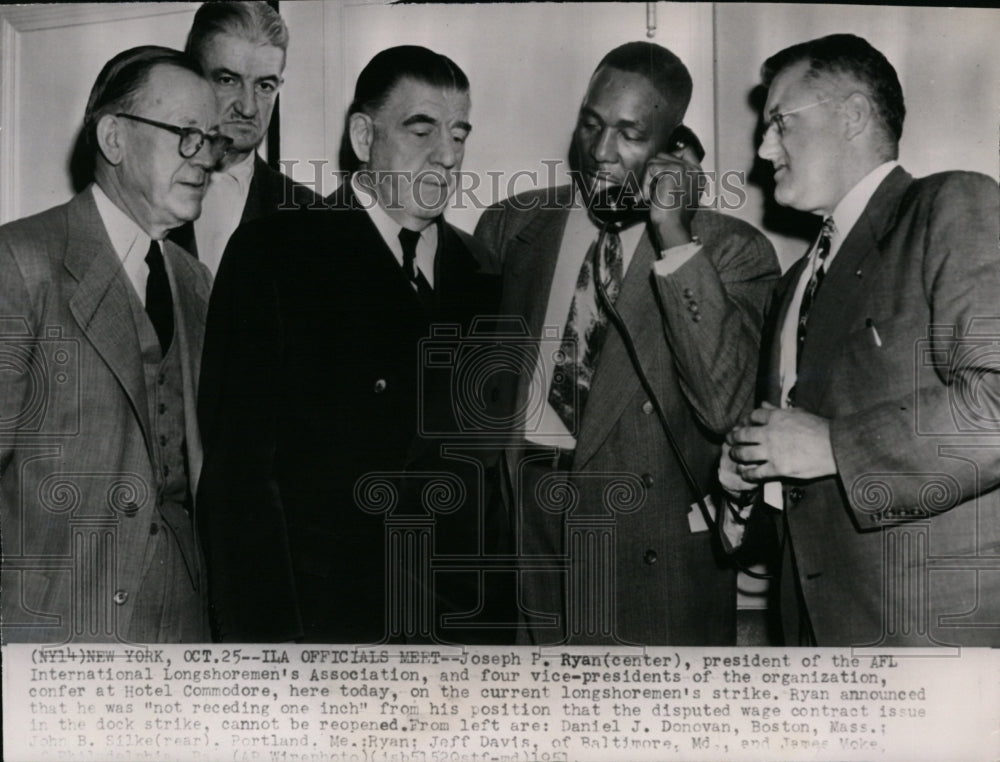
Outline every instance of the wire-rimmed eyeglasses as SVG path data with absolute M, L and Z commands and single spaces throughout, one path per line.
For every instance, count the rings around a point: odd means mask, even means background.
M 764 133 L 765 134 L 773 127 L 775 128 L 779 137 L 783 137 L 786 129 L 785 117 L 830 102 L 834 98 L 828 98 L 782 112 L 777 112 L 773 114 L 767 119 L 766 126 Z

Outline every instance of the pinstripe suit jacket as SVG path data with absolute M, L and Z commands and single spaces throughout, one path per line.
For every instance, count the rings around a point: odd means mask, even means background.
M 0 509 L 3 543 L 4 641 L 44 642 L 113 640 L 128 631 L 137 591 L 142 578 L 158 489 L 142 360 L 130 301 L 129 282 L 102 223 L 89 188 L 66 204 L 0 227 L 0 341 L 5 373 L 0 389 Z M 186 440 L 192 496 L 202 462 L 196 422 L 196 386 L 210 283 L 208 270 L 167 241 L 162 249 L 170 267 L 178 346 L 182 364 Z
M 995 347 L 1000 330 L 1000 205 L 996 180 L 970 172 L 945 172 L 916 180 L 898 166 L 881 183 L 835 258 L 812 307 L 796 385 L 796 405 L 831 420 L 831 436 L 838 475 L 786 486 L 783 523 L 789 545 L 781 578 L 782 616 L 788 645 L 798 643 L 798 586 L 818 645 L 997 645 L 1000 641 L 1000 435 L 1000 355 Z M 763 393 L 775 405 L 779 397 L 780 329 L 804 262 L 798 263 L 784 277 L 785 294 L 773 315 Z
M 616 330 L 609 328 L 582 419 L 572 466 L 572 482 L 579 492 L 578 510 L 565 520 L 586 515 L 611 520 L 614 530 L 614 562 L 610 582 L 614 613 L 614 636 L 597 639 L 646 644 L 733 644 L 735 640 L 735 573 L 720 558 L 709 532 L 691 533 L 687 512 L 694 499 Z M 651 275 L 655 252 L 647 234 L 642 235 L 615 303 L 633 338 L 639 357 L 704 495 L 708 491 L 721 437 L 751 405 L 763 310 L 779 268 L 770 243 L 749 224 L 709 211 L 700 211 L 693 220 L 704 249 L 667 278 Z M 551 286 L 571 200 L 569 186 L 515 197 L 485 211 L 475 234 L 495 253 L 495 267 L 503 270 L 503 313 L 524 319 L 536 358 Z M 529 634 L 534 642 L 555 642 L 567 636 L 564 616 L 573 613 L 566 604 L 565 577 L 523 571 L 520 578 L 522 608 L 543 614 Z M 639 487 L 641 507 L 629 512 L 606 509 L 607 474 L 630 474 Z M 512 393 L 514 411 L 531 410 L 531 359 Z M 516 482 L 520 466 L 515 446 L 508 453 L 508 467 Z M 517 504 L 514 512 L 538 510 L 535 506 Z M 544 614 L 560 617 L 543 625 Z M 517 429 L 531 424 L 522 416 Z

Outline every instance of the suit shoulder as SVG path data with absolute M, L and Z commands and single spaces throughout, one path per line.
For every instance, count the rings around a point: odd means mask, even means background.
M 770 246 L 768 239 L 759 229 L 752 224 L 736 217 L 711 210 L 704 209 L 698 211 L 694 219 L 695 232 L 704 240 L 711 239 L 737 238 L 758 240 Z
M 490 255 L 489 250 L 482 242 L 471 234 L 449 223 L 449 228 L 466 248 L 476 261 L 481 263 L 488 261 Z
M 301 209 L 322 209 L 327 207 L 324 198 L 309 187 L 294 180 L 284 173 L 276 172 L 280 179 L 284 191 L 283 198 L 286 203 L 290 200 L 291 206 L 287 208 L 296 210 Z M 282 205 L 278 208 L 284 210 L 286 206 Z
M 923 177 L 914 179 L 911 188 L 911 198 L 920 199 L 928 197 L 936 197 L 942 194 L 949 195 L 983 197 L 989 199 L 996 198 L 1000 192 L 997 181 L 985 174 L 969 171 L 954 170 L 936 173 Z
M 63 204 L 0 226 L 0 250 L 16 264 L 26 282 L 41 278 L 46 278 L 53 270 L 59 258 L 64 254 L 69 235 L 67 211 L 68 204 Z
M 528 212 L 541 209 L 562 208 L 568 206 L 572 198 L 571 185 L 562 185 L 529 190 L 508 197 L 488 207 L 487 212 L 491 210 L 503 212 Z

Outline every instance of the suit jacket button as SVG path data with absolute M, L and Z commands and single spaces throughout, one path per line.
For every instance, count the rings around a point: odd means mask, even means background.
M 693 296 L 693 292 L 691 288 L 685 288 L 683 291 L 683 296 L 688 299 L 689 299 Z
M 114 594 L 112 599 L 115 604 L 119 606 L 125 604 L 128 598 L 128 593 L 123 590 L 117 590 Z
M 377 379 L 374 385 L 374 391 L 376 394 L 380 394 L 384 392 L 387 387 L 387 383 L 385 379 Z
M 646 400 L 643 404 L 641 409 L 644 414 L 649 415 L 654 412 L 654 407 L 652 401 Z
M 654 479 L 650 473 L 644 473 L 641 478 L 643 485 L 647 488 L 651 488 L 654 484 Z
M 789 489 L 788 495 L 789 499 L 793 502 L 797 502 L 801 500 L 804 496 L 804 491 L 797 487 Z
M 696 313 L 692 315 L 692 321 L 696 323 L 701 321 L 701 315 Z
M 657 554 L 654 550 L 650 549 L 645 552 L 643 559 L 647 565 L 653 565 L 657 563 L 658 558 Z

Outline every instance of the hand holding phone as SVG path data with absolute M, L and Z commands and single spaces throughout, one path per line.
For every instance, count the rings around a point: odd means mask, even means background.
M 660 250 L 688 243 L 692 241 L 691 224 L 698 207 L 698 178 L 702 171 L 700 163 L 705 154 L 698 138 L 685 125 L 680 125 L 673 133 L 668 151 L 658 153 L 647 162 L 643 180 L 644 195 L 649 199 L 649 216 Z
M 648 218 L 653 224 L 661 249 L 690 241 L 690 219 L 697 207 L 697 188 L 696 181 L 705 152 L 696 135 L 684 125 L 679 125 L 671 135 L 667 150 L 657 154 L 646 165 L 641 182 L 641 187 L 611 186 L 593 194 L 589 204 L 592 215 L 602 222 L 625 227 Z

